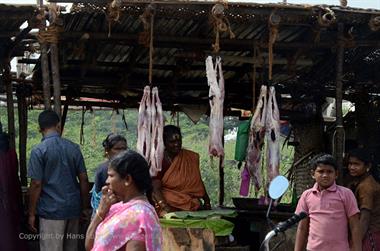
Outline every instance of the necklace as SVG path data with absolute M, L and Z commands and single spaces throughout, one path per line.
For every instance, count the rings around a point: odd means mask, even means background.
M 140 195 L 129 199 L 125 201 L 122 202 L 125 203 L 135 200 L 140 200 L 147 201 L 147 199 L 145 195 Z

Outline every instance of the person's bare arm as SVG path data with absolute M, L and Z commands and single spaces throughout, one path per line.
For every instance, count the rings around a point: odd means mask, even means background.
M 152 195 L 153 199 L 158 205 L 161 209 L 161 215 L 159 216 L 162 216 L 167 213 L 172 211 L 170 207 L 167 203 L 162 193 L 161 188 L 162 190 L 162 185 L 161 180 L 157 179 L 153 179 L 152 183 L 153 187 L 153 193 Z
M 102 189 L 102 196 L 100 201 L 99 206 L 87 230 L 86 235 L 85 243 L 85 247 L 88 251 L 92 249 L 94 244 L 95 234 L 96 230 L 98 226 L 104 219 L 107 215 L 110 209 L 111 205 L 117 203 L 117 198 L 112 191 L 108 189 L 108 186 L 104 186 Z
M 295 246 L 294 251 L 304 251 L 306 248 L 309 231 L 309 222 L 310 224 L 309 218 L 308 218 L 301 220 L 298 224 L 298 226 L 296 236 Z
M 145 243 L 142 241 L 131 240 L 127 242 L 126 246 L 125 251 L 144 251 L 146 250 Z
M 365 209 L 361 209 L 360 216 L 360 225 L 362 237 L 362 241 L 364 238 L 366 233 L 367 233 L 370 221 L 370 210 Z
M 95 235 L 96 229 L 103 219 L 103 216 L 101 216 L 97 213 L 96 213 L 91 222 L 86 232 L 85 245 L 85 249 L 88 251 L 92 249 L 94 244 Z
M 40 196 L 41 191 L 42 187 L 42 183 L 41 181 L 32 179 L 30 185 L 28 192 L 29 196 L 28 216 L 28 223 L 29 227 L 33 232 L 37 232 L 37 229 L 35 225 L 35 219 L 37 203 Z
M 204 202 L 204 206 L 203 204 L 204 209 L 209 210 L 211 209 L 211 204 L 209 196 L 203 182 L 202 181 L 205 193 L 203 197 L 202 198 Z
M 89 195 L 89 184 L 88 177 L 86 172 L 83 172 L 78 175 L 78 177 L 80 186 L 80 190 L 82 203 L 82 210 L 88 209 L 90 204 L 89 201 L 90 196 Z
M 358 213 L 350 217 L 349 218 L 349 228 L 350 226 L 352 244 L 351 251 L 361 251 L 362 249 L 362 238 L 361 227 L 360 222 L 359 215 Z

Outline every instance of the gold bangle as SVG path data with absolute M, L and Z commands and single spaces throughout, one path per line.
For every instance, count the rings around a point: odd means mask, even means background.
M 161 200 L 157 202 L 159 205 L 164 206 L 167 204 L 162 200 Z
M 102 222 L 104 220 L 103 217 L 102 218 L 98 212 L 98 210 L 96 210 L 96 216 L 98 216 L 101 220 Z

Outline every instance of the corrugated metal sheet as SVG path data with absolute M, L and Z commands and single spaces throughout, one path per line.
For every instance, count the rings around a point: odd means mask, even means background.
M 280 92 L 290 93 L 288 81 L 308 86 L 315 86 L 316 90 L 324 89 L 319 86 L 328 86 L 335 81 L 334 69 L 335 65 L 334 56 L 337 39 L 336 22 L 329 26 L 318 25 L 318 18 L 329 11 L 333 11 L 337 21 L 345 24 L 345 42 L 354 42 L 352 47 L 346 49 L 346 61 L 351 64 L 344 76 L 359 76 L 365 81 L 373 81 L 379 76 L 372 74 L 370 79 L 362 74 L 363 70 L 360 66 L 363 62 L 374 67 L 379 56 L 376 52 L 380 39 L 379 32 L 370 30 L 368 23 L 371 18 L 380 15 L 380 11 L 346 8 L 335 6 L 313 6 L 270 4 L 239 4 L 229 3 L 225 10 L 225 21 L 235 36 L 231 39 L 229 32 L 220 32 L 220 53 L 214 54 L 211 46 L 215 41 L 215 33 L 210 12 L 214 3 L 178 3 L 155 4 L 153 75 L 153 83 L 159 86 L 163 99 L 168 105 L 179 102 L 188 103 L 197 102 L 188 95 L 189 90 L 199 93 L 202 100 L 207 103 L 208 88 L 205 77 L 204 60 L 207 55 L 221 55 L 224 60 L 224 75 L 226 82 L 226 106 L 233 107 L 250 108 L 252 96 L 252 64 L 254 49 L 258 49 L 263 59 L 257 56 L 257 79 L 256 89 L 268 80 L 268 20 L 273 13 L 281 18 L 274 50 L 273 79 L 278 84 Z M 140 97 L 130 96 L 124 93 L 142 94 L 142 89 L 148 81 L 149 51 L 140 41 L 144 28 L 140 17 L 148 3 L 131 3 L 121 9 L 119 20 L 110 24 L 106 5 L 82 4 L 74 6 L 74 11 L 63 15 L 64 25 L 60 46 L 61 56 L 61 75 L 64 94 L 73 89 L 85 96 L 98 97 L 99 88 L 92 93 L 90 86 L 96 85 L 115 99 L 122 98 L 128 106 L 136 106 Z M 38 77 L 36 74 L 36 90 L 40 90 Z M 370 42 L 371 45 L 362 46 L 364 42 Z M 374 91 L 378 91 L 378 87 L 373 85 Z M 83 34 L 87 34 L 88 38 L 83 38 Z M 172 95 L 174 88 L 177 95 Z

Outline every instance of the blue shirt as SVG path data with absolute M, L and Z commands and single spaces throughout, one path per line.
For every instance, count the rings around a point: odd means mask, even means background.
M 102 187 L 106 184 L 106 181 L 108 177 L 108 167 L 110 162 L 109 161 L 105 161 L 98 166 L 96 170 L 94 183 L 95 189 L 95 190 L 97 193 L 101 191 Z
M 41 193 L 38 201 L 37 210 L 38 215 L 43 218 L 55 220 L 62 220 L 76 218 L 80 217 L 81 209 L 81 199 L 79 182 L 77 178 L 80 173 L 86 172 L 86 170 L 82 154 L 78 145 L 66 139 L 61 138 L 58 133 L 51 133 L 43 138 L 41 143 L 34 147 L 31 152 L 28 168 L 28 176 L 32 179 L 42 181 L 42 186 Z
M 106 183 L 106 181 L 108 177 L 108 170 L 109 160 L 105 162 L 101 163 L 97 168 L 95 176 L 95 180 L 94 185 L 91 191 L 91 205 L 93 209 L 93 212 L 95 212 L 99 205 L 102 194 L 101 190 L 102 188 Z

